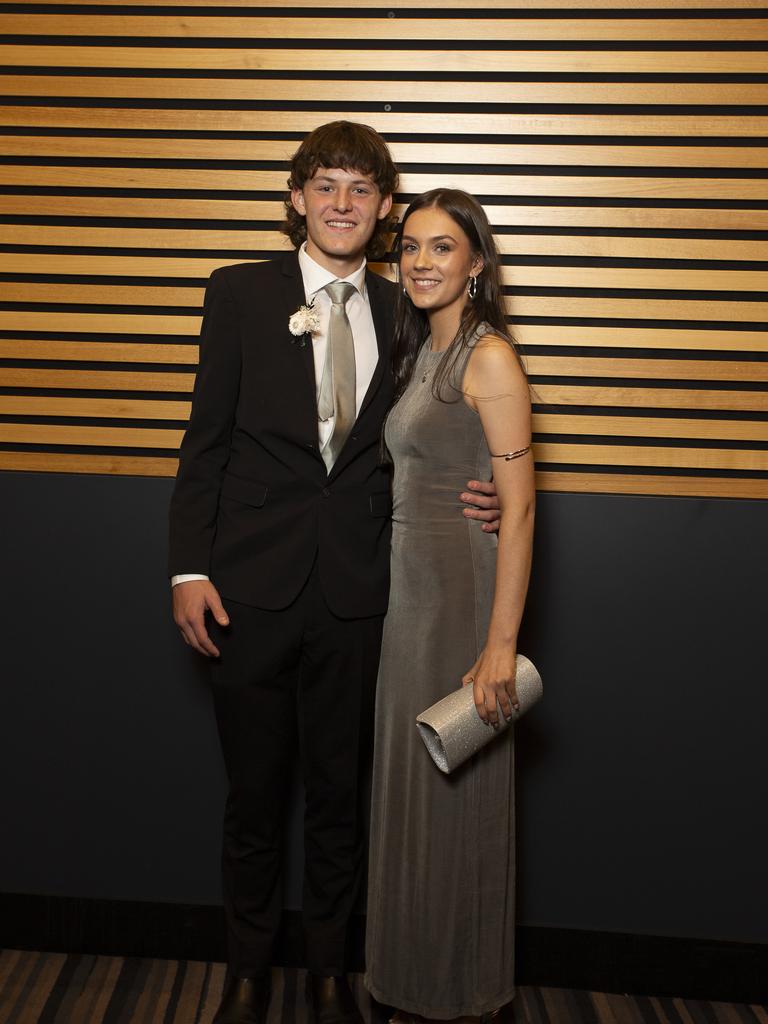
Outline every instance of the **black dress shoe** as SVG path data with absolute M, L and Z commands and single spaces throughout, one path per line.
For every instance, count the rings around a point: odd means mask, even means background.
M 226 981 L 220 1005 L 213 1019 L 213 1024 L 265 1024 L 270 1000 L 270 973 L 268 972 L 253 978 L 239 978 L 231 975 Z
M 363 1024 L 363 1019 L 350 990 L 346 977 L 342 976 L 322 976 L 310 973 L 307 977 L 308 1001 L 313 1024 Z

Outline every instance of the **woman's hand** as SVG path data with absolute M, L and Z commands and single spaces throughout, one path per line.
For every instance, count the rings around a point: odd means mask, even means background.
M 473 685 L 475 706 L 481 719 L 495 728 L 499 725 L 498 706 L 508 721 L 519 708 L 515 685 L 516 669 L 516 656 L 514 648 L 510 645 L 496 647 L 488 646 L 482 652 L 475 664 L 462 678 L 462 685 Z

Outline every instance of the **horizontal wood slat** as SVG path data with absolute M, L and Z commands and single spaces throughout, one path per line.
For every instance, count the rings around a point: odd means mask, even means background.
M 514 324 L 515 317 L 539 317 L 680 320 L 708 322 L 765 322 L 767 309 L 765 303 L 661 299 L 607 299 L 598 297 L 516 296 L 507 302 L 507 310 Z M 0 310 L 0 331 L 78 331 L 107 333 L 197 335 L 201 318 L 187 315 L 47 312 Z
M 627 328 L 516 324 L 514 328 L 514 336 L 519 343 L 528 347 L 543 346 L 558 347 L 635 349 L 667 349 L 726 352 L 768 352 L 768 331 L 691 330 L 686 328 Z M 107 352 L 124 351 L 129 353 L 168 352 L 166 362 L 197 362 L 197 346 L 192 343 L 175 346 L 169 343 L 99 342 L 91 339 L 87 342 L 60 342 L 48 340 L 9 339 L 2 342 L 4 346 L 23 345 L 67 345 L 76 346 L 82 360 L 106 360 L 106 355 L 92 355 L 97 351 Z M 75 358 L 75 355 L 63 355 L 50 358 Z
M 709 209 L 594 206 L 499 206 L 485 202 L 484 208 L 494 226 L 626 229 L 652 229 L 750 231 L 768 231 L 768 210 L 752 209 Z M 159 207 L 155 198 L 49 195 L 35 194 L 32 200 L 29 195 L 0 195 L 0 214 L 36 216 L 155 218 Z M 240 200 L 218 197 L 210 199 L 180 199 L 163 197 L 162 213 L 169 219 L 266 220 L 281 222 L 284 212 L 282 201 Z M 269 248 L 283 248 L 287 241 L 282 237 Z M 405 210 L 405 204 L 396 203 L 393 210 L 399 215 Z
M 201 70 L 308 71 L 378 72 L 389 71 L 412 73 L 414 65 L 414 50 L 378 49 L 291 48 L 291 40 L 286 40 L 286 48 L 233 48 L 155 46 L 149 47 L 82 45 L 37 45 L 33 42 L 22 47 L 0 44 L 0 65 L 12 67 L 62 67 L 112 69 L 123 68 Z M 759 74 L 765 71 L 766 51 L 727 52 L 723 51 L 589 51 L 567 50 L 565 37 L 563 49 L 542 51 L 419 49 L 418 66 L 424 72 L 474 73 L 701 74 Z
M 713 498 L 768 498 L 768 480 L 666 475 L 660 476 L 598 473 L 541 471 L 536 473 L 536 490 L 547 491 L 657 495 L 675 494 L 681 496 Z M 177 460 L 170 458 L 110 455 L 84 455 L 53 453 L 0 452 L 0 469 L 48 472 L 114 474 L 164 477 L 172 477 L 176 474 Z
M 534 402 L 555 405 L 578 405 L 587 406 L 666 409 L 694 409 L 720 411 L 768 412 L 768 392 L 763 392 L 689 389 L 624 387 L 609 387 L 542 384 L 533 385 Z
M 8 97 L 22 96 L 99 97 L 161 100 L 248 101 L 318 102 L 322 101 L 412 103 L 420 95 L 429 95 L 428 103 L 434 99 L 433 88 L 420 81 L 375 81 L 322 80 L 310 82 L 278 79 L 232 80 L 216 78 L 186 78 L 182 81 L 170 78 L 152 78 L 3 75 L 0 79 L 3 93 Z M 768 84 L 632 83 L 604 83 L 470 82 L 451 81 L 451 100 L 456 103 L 499 104 L 626 104 L 759 105 L 768 102 Z
M 768 412 L 768 391 L 748 391 L 656 388 L 535 383 L 532 387 L 534 401 L 538 404 L 637 408 L 729 410 L 747 412 Z M 136 371 L 63 370 L 0 367 L 0 387 L 39 389 L 109 390 L 176 393 L 191 393 L 195 374 Z
M 591 434 L 630 437 L 683 437 L 713 440 L 742 440 L 765 441 L 768 427 L 765 421 L 702 420 L 660 417 L 574 415 L 566 413 L 551 414 L 534 413 L 534 431 L 558 434 Z M 142 398 L 97 398 L 78 396 L 64 398 L 46 395 L 0 395 L 0 416 L 75 417 L 85 419 L 108 419 L 185 421 L 189 414 L 189 401 Z
M 173 477 L 176 473 L 178 462 L 176 458 L 111 455 L 86 455 L 55 453 L 0 451 L 0 470 L 19 471 L 50 472 L 145 476 L 156 477 Z
M 502 274 L 504 285 L 516 287 L 667 290 L 738 291 L 765 294 L 768 289 L 768 271 L 728 270 L 696 270 L 660 268 L 641 268 L 506 266 Z M 29 302 L 118 302 L 175 305 L 202 305 L 202 290 L 164 286 L 150 289 L 133 285 L 28 284 L 0 281 L 0 301 Z M 0 261 L 0 272 L 14 263 Z M 59 261 L 58 270 L 64 269 Z
M 688 328 L 619 328 L 615 327 L 515 324 L 513 334 L 519 343 L 527 347 L 544 346 L 569 348 L 574 347 L 632 349 L 668 349 L 727 352 L 768 352 L 768 331 L 708 330 L 692 330 Z M 91 339 L 87 343 L 77 342 L 72 344 L 88 345 L 84 359 L 96 342 Z M 196 350 L 194 345 L 186 344 L 178 347 L 184 350 Z M 122 341 L 116 344 L 122 348 L 135 343 Z M 27 339 L 24 343 L 35 344 L 34 340 Z M 14 344 L 11 339 L 3 344 Z M 162 348 L 168 347 L 167 343 L 161 343 Z
M 507 305 L 514 326 L 516 316 L 580 318 L 603 318 L 636 320 L 645 317 L 670 320 L 698 320 L 702 322 L 740 321 L 752 323 L 765 320 L 765 308 L 743 308 L 760 304 L 730 303 L 680 303 L 673 300 L 593 300 L 586 298 L 571 299 L 542 297 L 520 297 Z M 199 332 L 200 316 L 103 313 L 37 312 L 0 310 L 0 331 L 29 331 L 167 335 L 195 337 Z
M 497 238 L 498 248 L 503 255 L 572 256 L 598 258 L 623 258 L 701 260 L 750 260 L 765 261 L 768 248 L 766 241 L 723 239 L 713 240 L 694 238 L 672 238 L 546 235 L 528 235 L 522 234 L 504 234 Z
M 666 419 L 643 419 L 636 417 L 583 416 L 579 417 L 534 415 L 534 430 L 561 434 L 588 434 L 630 437 L 682 437 L 712 439 L 719 437 L 735 440 L 768 440 L 768 431 L 765 423 L 730 423 L 726 421 Z M 121 445 L 125 447 L 162 447 L 176 450 L 184 433 L 182 429 L 62 426 L 53 424 L 1 423 L 0 439 L 16 443 L 92 444 L 103 446 Z M 595 454 L 596 445 L 556 444 L 540 442 L 536 446 L 537 462 L 573 462 L 602 465 L 612 452 L 614 465 L 627 465 L 627 445 L 607 449 L 601 446 L 599 459 Z M 667 446 L 644 451 L 654 453 L 646 458 L 656 461 L 638 462 L 632 457 L 632 465 L 673 465 L 659 460 L 669 450 Z M 707 468 L 737 468 L 730 457 L 740 455 L 732 450 L 723 450 L 714 454 L 724 465 Z M 681 449 L 688 461 L 674 464 L 681 467 L 697 465 L 691 461 L 699 450 Z M 767 459 L 768 452 L 745 453 Z M 578 452 L 578 458 L 561 458 Z M 715 434 L 718 425 L 724 433 Z M 745 468 L 762 468 L 757 465 Z
M 75 246 L 115 247 L 124 248 L 188 249 L 195 251 L 206 249 L 243 249 L 276 251 L 279 247 L 286 251 L 291 245 L 285 237 L 276 232 L 221 230 L 199 230 L 125 227 L 118 231 L 113 227 L 84 227 L 32 226 L 16 224 L 1 224 L 0 229 L 0 244 L 4 245 Z M 764 244 L 764 251 L 768 254 L 768 241 Z
M 445 172 L 439 177 L 443 186 L 465 190 L 478 195 L 666 199 L 726 199 L 768 201 L 768 180 L 743 178 L 699 178 L 550 175 L 465 175 Z M 0 165 L 0 186 L 38 186 L 68 188 L 110 188 L 263 191 L 285 191 L 285 172 L 253 170 L 179 170 L 166 168 L 44 167 Z M 435 174 L 401 174 L 401 193 L 416 194 L 435 186 Z
M 514 316 L 544 316 L 553 317 L 643 319 L 706 321 L 722 321 L 764 323 L 768 314 L 768 306 L 765 302 L 688 300 L 676 299 L 609 299 L 597 297 L 529 296 L 515 296 L 507 301 L 507 310 L 514 320 Z
M 639 167 L 720 168 L 763 170 L 768 166 L 768 146 L 681 146 L 590 144 L 512 144 L 476 142 L 470 148 L 448 143 L 409 143 L 396 141 L 389 144 L 394 157 L 401 168 L 410 163 L 439 164 L 512 165 Z M 109 137 L 76 136 L 0 135 L 0 156 L 175 160 L 252 161 L 289 161 L 295 146 L 294 141 L 276 140 Z M 49 78 L 41 77 L 41 83 L 50 82 Z
M 702 9 L 715 8 L 719 10 L 765 8 L 765 0 L 674 0 L 674 8 L 683 10 L 690 8 Z M 531 0 L 526 5 L 527 9 L 555 10 L 582 9 L 585 5 L 585 0 Z M 306 0 L 306 2 L 282 3 L 281 9 L 286 10 L 292 7 L 308 9 L 337 8 L 341 6 L 337 0 Z M 420 0 L 419 8 L 426 10 L 436 8 L 466 10 L 466 0 Z M 390 0 L 366 0 L 365 8 L 384 8 L 397 12 L 400 8 L 412 9 L 412 0 L 394 2 Z M 275 0 L 227 0 L 226 7 L 275 8 Z M 627 9 L 627 0 L 589 0 L 589 9 Z M 507 10 L 511 7 L 510 0 L 482 0 L 482 8 L 486 10 Z M 659 9 L 660 0 L 633 0 L 632 8 L 636 10 L 647 8 Z M 94 4 L 103 5 L 104 0 L 58 0 L 57 6 L 67 5 L 80 6 Z M 215 0 L 196 0 L 195 6 L 201 11 L 215 9 Z M 164 0 L 163 7 L 190 7 L 188 0 Z M 130 6 L 156 6 L 156 0 L 130 0 Z M 51 0 L 24 0 L 28 4 L 50 4 Z
M 768 271 L 716 270 L 697 270 L 661 268 L 557 267 L 540 267 L 517 266 L 504 268 L 504 283 L 519 287 L 554 287 L 620 289 L 688 289 L 700 291 L 752 291 L 764 293 L 768 287 Z
M 759 18 L 736 18 L 700 19 L 685 17 L 671 19 L 633 18 L 612 19 L 604 18 L 571 19 L 513 18 L 406 18 L 370 17 L 350 18 L 236 17 L 214 17 L 199 15 L 145 17 L 140 15 L 108 14 L 91 15 L 69 14 L 6 14 L 3 18 L 4 31 L 10 35 L 128 37 L 195 39 L 320 40 L 386 40 L 397 42 L 407 40 L 486 41 L 619 41 L 751 42 L 768 41 L 768 22 Z
M 81 389 L 92 390 L 156 391 L 172 393 L 191 393 L 194 382 L 194 374 L 134 371 L 59 370 L 0 367 L 0 387 Z
M 582 465 L 665 467 L 684 469 L 729 470 L 768 470 L 768 451 L 655 447 L 632 447 L 625 445 L 597 445 L 538 443 L 533 446 L 537 466 L 552 463 Z M 177 449 L 183 436 L 183 430 L 97 427 L 61 425 L 0 423 L 0 443 L 32 444 Z
M 307 133 L 327 122 L 340 119 L 362 120 L 384 134 L 398 133 L 487 135 L 698 136 L 761 138 L 768 136 L 768 117 L 749 115 L 699 115 L 579 114 L 399 113 L 370 110 L 282 111 L 155 109 L 13 106 L 0 106 L 0 123 L 12 127 L 44 127 L 51 128 L 156 130 L 234 132 L 288 132 Z
M 630 378 L 637 379 L 754 382 L 768 382 L 768 361 L 753 362 L 689 360 L 612 358 L 596 358 L 582 357 L 577 360 L 564 356 L 536 356 L 530 355 L 525 358 L 528 374 L 554 376 L 579 376 L 601 378 Z
M 147 399 L 116 397 L 108 398 L 0 395 L 0 415 L 13 416 L 23 415 L 138 420 L 187 421 L 192 404 L 188 401 Z
M 768 498 L 768 481 L 761 479 L 735 479 L 712 477 L 647 476 L 643 475 L 574 473 L 539 471 L 536 475 L 536 488 L 541 491 L 565 491 L 659 495 L 674 493 L 681 496 L 727 498 Z M 169 477 L 175 476 L 177 459 L 140 456 L 100 455 L 81 455 L 54 453 L 0 452 L 0 469 L 52 472 L 112 474 Z
M 664 259 L 695 260 L 768 261 L 768 240 L 631 237 L 591 235 L 531 235 L 521 233 L 497 235 L 496 240 L 500 253 L 505 256 L 519 256 Z M 276 232 L 196 229 L 145 228 L 125 227 L 118 231 L 113 227 L 74 227 L 0 224 L 0 245 L 71 246 L 110 248 L 147 248 L 151 249 L 249 251 L 272 253 L 291 248 L 287 239 Z
M 729 441 L 755 441 L 768 442 L 768 421 L 735 421 L 719 419 L 685 419 L 677 417 L 657 417 L 556 414 L 534 413 L 532 420 L 534 434 L 614 436 L 625 437 L 694 439 Z
M 549 463 L 633 467 L 665 467 L 679 469 L 768 471 L 768 451 L 698 449 L 694 448 L 644 447 L 621 445 L 591 445 L 543 443 L 534 445 L 534 456 L 537 466 Z
M 604 273 L 611 287 L 660 288 L 681 289 L 689 287 L 722 291 L 737 290 L 753 290 L 765 272 L 718 270 L 691 271 L 661 268 L 651 270 L 631 268 L 623 269 L 595 267 L 530 267 L 513 265 L 504 268 L 503 275 L 508 284 L 519 287 L 600 287 L 600 275 Z M 61 274 L 65 267 L 70 275 L 167 278 L 198 278 L 204 281 L 215 268 L 243 261 L 238 258 L 149 257 L 112 255 L 90 256 L 9 252 L 0 254 L 0 274 Z M 630 328 L 623 328 L 621 334 L 613 332 L 611 344 L 638 347 L 725 348 L 760 349 L 760 334 L 745 332 L 685 332 L 677 330 L 666 339 L 664 332 L 646 331 L 637 336 Z M 601 337 L 600 329 L 576 335 L 584 345 L 604 344 L 591 336 Z M 21 294 L 7 283 L 1 286 L 8 302 Z M 552 337 L 552 330 L 569 339 L 568 328 L 549 328 L 548 338 Z M 554 344 L 549 340 L 541 342 L 536 334 L 534 343 Z M 559 344 L 577 344 L 567 339 Z
M 514 335 L 518 342 L 527 346 L 541 345 L 571 347 L 614 347 L 618 349 L 666 349 L 743 352 L 768 352 L 768 331 L 708 330 L 681 328 L 620 327 L 517 324 L 514 328 Z
M 178 449 L 184 432 L 179 429 L 118 428 L 27 424 L 0 423 L 0 443 L 42 444 L 53 445 L 119 447 Z
M 173 306 L 184 306 L 202 308 L 204 292 L 202 288 L 175 286 L 145 286 L 121 285 L 28 283 L 0 282 L 0 302 L 53 303 Z
M 97 278 L 101 276 L 127 276 L 172 278 L 179 277 L 206 279 L 216 268 L 244 261 L 242 257 L 234 258 L 209 257 L 205 258 L 166 256 L 81 255 L 53 253 L 0 252 L 0 273 L 39 274 L 62 274 L 65 259 L 68 273 L 88 275 Z
M 198 361 L 198 344 L 184 344 L 180 345 L 120 342 L 106 342 L 54 341 L 43 339 L 0 339 L 0 358 L 18 360 L 45 360 L 141 363 L 176 364 L 196 366 Z
M 515 316 L 544 316 L 553 317 L 643 319 L 765 323 L 768 313 L 768 305 L 764 302 L 667 299 L 644 299 L 588 297 L 538 296 L 515 296 L 507 301 L 507 311 L 514 320 Z
M 19 331 L 63 333 L 62 332 L 109 334 L 181 336 L 196 337 L 199 333 L 201 316 L 173 316 L 109 313 L 28 312 L 0 311 L 0 331 L 15 332 Z
M 525 357 L 526 370 L 531 375 L 635 379 L 755 382 L 768 381 L 768 361 L 664 359 L 598 358 L 529 355 Z M 70 361 L 173 364 L 196 366 L 198 355 L 198 345 L 185 345 L 134 343 L 76 342 L 18 339 L 0 339 L 0 358 L 13 360 Z
M 768 498 L 768 479 L 735 479 L 695 476 L 662 476 L 604 473 L 594 474 L 574 472 L 561 472 L 543 471 L 536 473 L 536 488 L 541 491 L 650 495 L 663 495 L 674 494 L 681 497 L 762 499 Z
M 531 423 L 535 433 L 571 435 L 590 434 L 598 436 L 664 438 L 681 438 L 729 441 L 755 441 L 768 442 L 768 420 L 700 420 L 677 417 L 606 416 L 535 413 Z M 33 396 L 19 397 L 0 395 L 0 415 L 10 416 L 26 414 L 45 417 L 66 416 L 87 419 L 125 419 L 185 421 L 189 413 L 189 402 L 146 399 L 91 398 L 81 397 L 66 398 Z

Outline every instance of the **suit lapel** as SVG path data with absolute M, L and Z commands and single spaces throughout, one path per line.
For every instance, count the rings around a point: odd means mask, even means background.
M 391 297 L 381 278 L 369 271 L 366 274 L 366 282 L 378 350 L 378 360 L 369 386 L 358 414 L 358 420 L 376 394 L 389 367 L 391 343 L 392 320 Z
M 378 360 L 371 380 L 356 420 L 356 426 L 379 391 L 386 376 L 390 371 L 391 336 L 393 328 L 392 294 L 382 278 L 368 270 L 366 277 L 366 284 L 378 350 Z M 347 442 L 342 449 L 329 474 L 329 479 L 333 479 L 348 462 L 352 449 Z
M 312 402 L 313 410 L 316 406 L 316 386 L 313 349 L 311 339 L 306 336 L 298 338 L 290 334 L 288 327 L 288 320 L 306 301 L 303 279 L 300 271 L 297 251 L 284 255 L 282 270 L 285 286 L 282 292 L 282 297 L 285 309 L 285 331 L 296 353 L 296 359 L 301 363 L 309 388 L 308 392 Z

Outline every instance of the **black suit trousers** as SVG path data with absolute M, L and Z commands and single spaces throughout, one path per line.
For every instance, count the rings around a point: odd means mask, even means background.
M 306 793 L 303 915 L 307 965 L 313 972 L 338 974 L 345 972 L 349 921 L 359 894 L 364 868 L 368 765 L 371 753 L 374 698 L 383 616 L 344 620 L 332 614 L 321 591 L 316 565 L 302 591 L 288 608 L 275 612 L 223 599 L 231 622 L 225 630 L 213 624 L 211 633 L 222 655 L 211 665 L 214 704 L 229 783 L 225 815 L 222 858 L 224 898 L 228 932 L 230 970 L 239 977 L 254 976 L 270 964 L 282 910 L 282 844 L 285 814 L 298 751 Z

